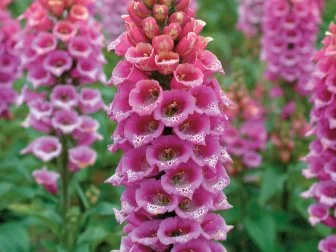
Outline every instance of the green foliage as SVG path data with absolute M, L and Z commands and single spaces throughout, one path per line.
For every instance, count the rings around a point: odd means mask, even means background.
M 3 252 L 13 251 L 18 252 L 25 252 L 29 251 L 30 247 L 29 238 L 27 232 L 23 226 L 16 222 L 11 222 L 11 223 L 0 225 L 0 251 Z

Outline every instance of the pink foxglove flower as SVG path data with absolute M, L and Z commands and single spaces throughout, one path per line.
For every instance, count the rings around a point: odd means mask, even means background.
M 190 6 L 190 0 L 166 1 L 145 1 L 131 1 L 128 8 L 128 15 L 122 16 L 126 23 L 126 31 L 108 46 L 109 50 L 115 50 L 116 54 L 125 58 L 116 65 L 109 83 L 117 88 L 117 92 L 108 112 L 110 118 L 118 122 L 112 138 L 114 143 L 108 148 L 112 151 L 122 150 L 124 154 L 114 174 L 106 182 L 118 186 L 122 185 L 126 188 L 121 198 L 121 210 L 114 209 L 118 223 L 128 222 L 123 231 L 127 234 L 122 239 L 120 251 L 226 251 L 217 241 L 225 240 L 231 226 L 227 225 L 222 217 L 211 212 L 219 210 L 225 210 L 231 207 L 222 191 L 230 182 L 224 163 L 228 164 L 231 160 L 226 150 L 227 144 L 221 140 L 227 117 L 225 108 L 233 104 L 222 90 L 212 73 L 224 73 L 221 63 L 214 54 L 205 49 L 210 39 L 199 35 L 205 23 L 194 18 L 195 12 Z
M 262 51 L 262 58 L 267 64 L 267 69 L 265 74 L 268 79 L 272 81 L 279 79 L 295 85 L 295 89 L 302 94 L 306 94 L 310 88 L 309 82 L 313 69 L 313 65 L 311 61 L 315 50 L 314 48 L 317 36 L 319 23 L 321 22 L 321 7 L 317 0 L 298 1 L 290 0 L 271 0 L 265 2 L 263 28 Z
M 11 115 L 9 107 L 16 103 L 17 94 L 12 87 L 13 82 L 19 77 L 21 73 L 20 68 L 20 62 L 19 51 L 15 48 L 18 42 L 18 38 L 20 30 L 19 22 L 11 17 L 9 12 L 6 10 L 6 6 L 12 1 L 6 0 L 0 2 L 0 118 L 10 118 Z
M 251 37 L 258 35 L 259 32 L 260 34 L 262 24 L 262 20 L 264 12 L 264 4 L 265 0 L 240 0 L 239 2 L 238 13 L 239 19 L 237 24 L 237 28 L 243 32 L 246 36 Z
M 33 174 L 34 177 L 37 184 L 42 185 L 46 190 L 52 194 L 56 194 L 58 191 L 58 187 L 57 182 L 60 176 L 59 173 L 52 171 L 47 170 L 46 166 L 45 168 L 44 166 L 42 169 L 34 171 Z
M 78 171 L 94 164 L 97 154 L 90 146 L 103 137 L 97 132 L 100 124 L 89 115 L 105 108 L 100 92 L 90 88 L 85 85 L 100 81 L 105 82 L 105 77 L 102 71 L 102 67 L 105 61 L 102 51 L 104 44 L 100 25 L 90 15 L 90 11 L 93 1 L 89 0 L 62 1 L 36 0 L 21 17 L 27 21 L 18 45 L 23 51 L 22 57 L 23 65 L 28 73 L 28 79 L 32 84 L 34 91 L 25 86 L 19 99 L 18 103 L 27 103 L 30 112 L 22 125 L 26 127 L 30 127 L 42 133 L 52 135 L 39 138 L 35 140 L 26 148 L 21 153 L 31 153 L 44 162 L 48 162 L 55 158 L 62 160 L 63 166 L 73 172 Z M 49 186 L 48 178 L 55 178 L 54 172 L 43 171 L 34 173 L 36 181 L 52 193 L 57 193 L 57 187 L 54 183 Z M 41 180 L 37 178 L 41 174 Z
M 307 192 L 301 193 L 304 198 L 314 198 L 316 203 L 309 207 L 309 221 L 314 226 L 321 223 L 334 229 L 336 228 L 336 218 L 334 214 L 336 202 L 336 178 L 335 174 L 336 154 L 336 126 L 334 122 L 335 114 L 331 111 L 335 111 L 336 97 L 336 90 L 333 88 L 334 84 L 331 80 L 335 78 L 336 60 L 334 56 L 336 53 L 336 25 L 332 23 L 330 26 L 325 38 L 322 43 L 324 47 L 315 55 L 316 67 L 313 77 L 313 84 L 314 84 L 312 96 L 313 108 L 311 112 L 311 123 L 312 129 L 310 133 L 315 136 L 315 140 L 310 144 L 310 153 L 303 159 L 307 164 L 307 168 L 303 171 L 303 175 L 308 179 L 315 179 L 316 181 Z M 335 237 L 333 235 L 321 241 L 318 247 L 320 251 L 334 251 L 336 242 Z
M 228 153 L 231 154 L 234 159 L 239 159 L 243 166 L 244 167 L 235 167 L 231 172 L 239 172 L 241 168 L 256 168 L 260 167 L 262 160 L 261 152 L 265 149 L 268 136 L 267 135 L 265 116 L 266 109 L 262 105 L 254 96 L 250 95 L 244 87 L 240 85 L 233 85 L 231 92 L 231 98 L 237 106 L 235 110 L 228 111 L 229 119 L 225 126 L 225 129 L 222 135 L 222 141 L 226 143 Z

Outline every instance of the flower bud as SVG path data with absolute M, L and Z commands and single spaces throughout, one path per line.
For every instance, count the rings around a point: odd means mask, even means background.
M 177 2 L 175 6 L 175 9 L 178 11 L 184 11 L 190 6 L 191 0 L 177 0 Z
M 163 30 L 164 34 L 168 35 L 174 40 L 176 40 L 179 36 L 182 31 L 181 26 L 177 23 L 172 23 L 167 26 L 165 26 Z
M 176 12 L 172 14 L 169 19 L 169 23 L 179 23 L 177 24 L 182 25 L 184 23 L 185 17 L 185 13 L 183 12 Z
M 152 8 L 157 2 L 157 0 L 143 0 L 143 2 L 148 8 Z
M 167 6 L 163 5 L 156 4 L 155 6 L 154 4 L 153 10 L 153 14 L 156 20 L 160 22 L 161 22 L 165 21 L 168 17 L 169 8 Z
M 151 39 L 155 36 L 158 36 L 160 33 L 160 28 L 155 19 L 156 18 L 150 17 L 148 17 L 143 20 L 142 24 L 144 32 L 149 39 Z

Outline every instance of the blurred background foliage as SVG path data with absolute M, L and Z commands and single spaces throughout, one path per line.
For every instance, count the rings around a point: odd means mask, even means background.
M 296 139 L 297 144 L 292 155 L 294 157 L 288 165 L 284 165 L 279 162 L 276 149 L 269 143 L 263 154 L 264 162 L 260 168 L 242 172 L 232 177 L 232 185 L 225 191 L 234 209 L 222 213 L 226 219 L 227 223 L 235 225 L 235 229 L 229 234 L 225 245 L 229 251 L 246 251 L 279 252 L 284 251 L 303 252 L 316 251 L 318 241 L 332 231 L 319 226 L 312 228 L 307 222 L 307 207 L 310 203 L 300 198 L 300 193 L 308 188 L 311 182 L 305 180 L 300 173 L 304 166 L 299 160 L 307 151 L 308 141 L 304 139 Z M 33 170 L 40 168 L 41 164 L 31 156 L 20 156 L 20 151 L 38 134 L 32 130 L 25 130 L 20 125 L 25 118 L 28 109 L 22 107 L 13 109 L 14 117 L 11 121 L 0 121 L 0 252 L 51 251 L 61 251 L 54 234 L 62 231 L 61 217 L 57 214 L 58 202 L 40 187 L 36 185 L 31 175 Z M 81 171 L 74 176 L 76 181 L 71 188 L 72 192 L 76 197 L 76 207 L 71 210 L 71 220 L 80 235 L 76 251 L 107 251 L 118 248 L 122 233 L 121 226 L 117 225 L 113 213 L 113 207 L 118 208 L 122 190 L 103 183 L 106 178 L 113 174 L 121 153 L 113 154 L 107 152 L 107 145 L 111 143 L 110 136 L 114 129 L 114 125 L 102 111 L 95 116 L 100 122 L 100 132 L 105 138 L 94 146 L 98 153 L 98 159 L 94 167 Z M 267 90 L 272 85 L 263 79 L 263 71 L 264 67 L 259 58 L 259 45 L 257 39 L 247 40 L 235 27 L 237 19 L 237 1 L 229 0 L 199 0 L 199 8 L 198 17 L 208 22 L 203 35 L 215 38 L 209 47 L 223 63 L 226 73 L 225 78 L 219 77 L 224 89 L 229 88 L 235 81 L 237 71 L 248 89 L 252 90 L 258 84 L 263 84 Z M 336 1 L 329 0 L 326 6 L 324 20 L 321 29 L 321 38 L 336 12 Z M 14 0 L 10 7 L 12 14 L 16 17 L 24 11 L 31 1 L 27 0 Z M 113 99 L 114 90 L 97 83 L 95 87 L 100 89 L 107 104 Z M 118 59 L 110 54 L 106 54 L 109 63 L 105 67 L 108 78 Z M 269 131 L 274 130 L 274 118 L 270 114 L 267 126 Z M 267 107 L 277 106 L 270 98 L 266 98 L 263 104 Z M 25 82 L 25 78 L 16 82 L 15 86 L 19 90 Z M 310 111 L 308 103 L 304 101 L 306 112 Z M 85 214 L 79 214 L 81 209 L 86 209 Z

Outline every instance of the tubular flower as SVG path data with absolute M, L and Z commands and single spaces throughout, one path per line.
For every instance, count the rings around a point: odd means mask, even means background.
M 0 118 L 10 118 L 11 114 L 9 110 L 9 106 L 15 103 L 17 98 L 17 94 L 12 87 L 13 82 L 21 75 L 20 66 L 20 59 L 18 50 L 15 48 L 18 42 L 18 38 L 20 30 L 20 26 L 18 20 L 12 19 L 9 13 L 5 8 L 10 1 L 1 1 L 0 6 Z
M 102 138 L 98 131 L 99 123 L 89 115 L 105 108 L 100 92 L 84 85 L 99 81 L 105 81 L 105 77 L 102 71 L 102 66 L 104 62 L 104 57 L 102 53 L 103 43 L 103 36 L 100 30 L 100 26 L 89 14 L 89 7 L 94 2 L 90 1 L 61 1 L 58 5 L 48 0 L 36 0 L 21 17 L 27 21 L 19 45 L 23 51 L 22 59 L 24 67 L 28 74 L 28 78 L 33 86 L 33 91 L 25 85 L 17 102 L 27 104 L 30 112 L 22 125 L 27 128 L 31 127 L 38 131 L 50 135 L 41 137 L 35 140 L 23 150 L 22 154 L 31 153 L 45 163 L 57 158 L 62 160 L 70 171 L 75 172 L 94 164 L 96 159 L 96 152 L 89 147 L 94 143 Z M 44 169 L 33 173 L 37 183 L 42 185 L 51 193 L 56 194 L 58 189 L 57 185 L 58 173 Z
M 231 167 L 230 172 L 235 173 L 240 171 L 245 168 L 256 168 L 260 166 L 262 161 L 261 151 L 265 149 L 268 135 L 267 134 L 265 116 L 266 109 L 262 105 L 254 96 L 249 94 L 247 90 L 243 86 L 238 84 L 239 85 L 233 85 L 229 96 L 234 101 L 237 106 L 234 110 L 228 110 L 227 112 L 229 119 L 224 125 L 222 121 L 222 130 L 223 132 L 221 140 L 226 144 L 228 153 L 235 159 L 238 159 L 237 163 L 242 164 L 241 168 L 235 165 L 235 167 Z M 257 85 L 256 90 L 259 89 Z
M 301 193 L 304 198 L 314 198 L 316 202 L 309 207 L 309 221 L 314 226 L 320 223 L 335 229 L 336 225 L 335 209 L 336 203 L 336 165 L 336 127 L 335 123 L 336 99 L 335 81 L 336 71 L 336 60 L 335 56 L 336 52 L 336 25 L 332 23 L 330 26 L 325 38 L 322 43 L 324 47 L 315 55 L 316 67 L 313 77 L 313 91 L 311 99 L 313 103 L 313 108 L 311 112 L 311 124 L 312 128 L 311 133 L 315 136 L 315 140 L 310 144 L 310 152 L 304 159 L 308 166 L 302 173 L 308 179 L 313 179 L 317 180 L 307 192 Z M 331 236 L 320 242 L 319 247 L 319 251 L 332 251 L 335 246 L 335 236 Z
M 238 18 L 237 28 L 241 31 L 247 36 L 249 37 L 253 37 L 259 34 L 260 32 L 262 23 L 262 19 L 264 14 L 264 4 L 265 0 L 240 0 L 239 3 L 238 12 L 239 20 Z
M 231 182 L 224 166 L 231 160 L 226 150 L 226 143 L 221 141 L 226 117 L 226 108 L 233 104 L 222 90 L 212 73 L 224 73 L 221 63 L 214 54 L 206 50 L 207 43 L 212 40 L 199 35 L 205 25 L 204 21 L 194 19 L 195 12 L 189 6 L 190 0 L 166 1 L 143 1 L 130 1 L 127 15 L 123 17 L 126 23 L 126 31 L 107 47 L 123 58 L 113 71 L 110 83 L 118 89 L 108 113 L 110 118 L 118 123 L 113 136 L 113 144 L 108 148 L 112 151 L 122 150 L 124 154 L 114 174 L 106 182 L 116 186 L 125 185 L 126 189 L 121 198 L 121 210 L 114 209 L 118 223 L 127 222 L 124 230 L 127 235 L 122 239 L 120 251 L 183 251 L 187 250 L 208 251 L 226 251 L 217 241 L 225 240 L 227 234 L 232 227 L 227 225 L 222 217 L 211 212 L 218 210 L 225 210 L 231 207 L 222 191 Z
M 318 31 L 318 27 L 321 21 L 321 1 L 311 0 L 304 1 L 302 0 L 297 1 L 291 0 L 271 0 L 265 2 L 263 25 L 262 54 L 262 58 L 267 64 L 266 76 L 268 80 L 274 81 L 278 79 L 294 84 L 297 91 L 302 94 L 306 94 L 310 88 L 309 82 L 313 69 L 313 63 L 310 61 L 314 54 L 314 48 Z

